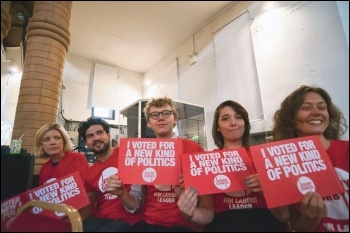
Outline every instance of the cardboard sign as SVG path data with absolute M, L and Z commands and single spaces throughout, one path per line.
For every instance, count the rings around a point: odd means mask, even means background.
M 177 185 L 179 182 L 180 156 L 182 152 L 182 139 L 168 139 L 146 138 L 121 138 L 120 142 L 118 166 L 118 174 L 124 184 L 145 184 L 149 185 L 153 184 L 162 185 Z
M 15 216 L 18 211 L 19 208 L 28 201 L 30 200 L 28 196 L 26 193 L 22 193 L 18 195 L 16 195 L 1 202 L 1 231 L 4 232 L 8 231 L 8 225 L 7 225 L 10 219 Z
M 184 153 L 181 157 L 185 188 L 192 186 L 197 189 L 199 195 L 246 190 L 247 188 L 244 183 L 244 178 L 253 173 L 252 162 L 244 148 L 238 148 L 240 149 L 222 150 L 216 150 L 211 152 L 189 153 Z
M 319 136 L 304 137 L 263 144 L 250 147 L 250 149 L 255 166 L 258 172 L 261 184 L 268 207 L 271 208 L 300 202 L 304 194 L 310 191 L 319 193 L 322 197 L 344 192 L 345 191 L 336 174 L 333 166 L 321 142 Z
M 6 226 L 8 220 L 15 216 L 19 208 L 27 202 L 32 199 L 50 202 L 55 203 L 64 204 L 72 206 L 78 209 L 82 208 L 88 205 L 90 201 L 86 192 L 82 181 L 79 172 L 75 172 L 61 178 L 22 193 L 14 196 L 1 202 L 1 224 L 2 228 Z M 30 210 L 26 211 L 35 214 L 43 215 L 58 219 L 65 217 L 65 213 L 56 212 L 49 210 L 44 209 L 37 207 L 35 207 Z

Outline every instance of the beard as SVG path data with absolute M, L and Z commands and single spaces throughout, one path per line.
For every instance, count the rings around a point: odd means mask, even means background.
M 103 143 L 103 147 L 99 148 L 92 147 L 90 150 L 93 152 L 95 153 L 93 154 L 99 155 L 97 154 L 102 154 L 108 151 L 110 147 L 110 143 L 106 143 L 102 142 Z

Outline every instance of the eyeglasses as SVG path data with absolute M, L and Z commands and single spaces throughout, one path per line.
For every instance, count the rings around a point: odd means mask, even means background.
M 165 110 L 161 112 L 153 112 L 148 115 L 148 116 L 154 120 L 157 120 L 159 118 L 160 114 L 164 117 L 162 118 L 167 118 L 171 116 L 172 112 L 173 111 L 167 110 Z

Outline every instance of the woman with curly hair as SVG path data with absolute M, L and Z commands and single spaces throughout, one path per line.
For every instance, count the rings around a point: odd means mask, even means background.
M 342 113 L 333 102 L 329 94 L 323 88 L 303 85 L 288 95 L 282 103 L 279 110 L 277 110 L 274 116 L 274 124 L 272 132 L 273 140 L 276 141 L 306 136 L 319 135 L 322 143 L 332 163 L 339 178 L 344 185 L 346 192 L 322 198 L 319 193 L 313 192 L 306 193 L 299 204 L 291 205 L 287 207 L 290 214 L 290 225 L 293 231 L 349 231 L 349 198 L 348 194 L 349 190 L 349 141 L 340 140 L 341 135 L 345 133 L 348 127 L 345 119 Z

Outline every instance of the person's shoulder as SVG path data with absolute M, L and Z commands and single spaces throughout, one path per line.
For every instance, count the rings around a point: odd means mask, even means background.
M 87 161 L 85 155 L 81 153 L 77 152 L 74 152 L 68 151 L 65 153 L 65 157 L 67 157 L 71 159 L 72 160 L 83 160 Z
M 341 153 L 348 154 L 349 150 L 349 141 L 347 140 L 330 140 L 330 145 L 327 149 L 326 151 L 330 154 L 332 154 L 337 153 L 335 154 Z
M 349 141 L 347 140 L 330 140 L 332 146 L 333 145 L 334 145 L 338 147 L 339 146 L 345 147 L 349 147 Z
M 183 146 L 184 148 L 188 147 L 186 148 L 190 147 L 194 148 L 199 151 L 204 151 L 204 150 L 201 146 L 201 145 L 194 141 L 188 139 L 182 138 Z
M 112 147 L 112 151 L 113 150 L 110 157 L 113 157 L 114 158 L 119 156 L 119 147 Z
M 349 140 L 337 140 L 335 141 L 340 141 L 338 142 L 344 144 L 349 145 Z
M 45 162 L 44 162 L 42 166 L 50 166 L 51 168 L 52 160 L 51 158 L 49 159 Z
M 81 153 L 77 152 L 68 151 L 64 153 L 67 155 L 72 156 L 85 157 L 85 155 Z
M 191 145 L 192 144 L 193 145 L 195 144 L 200 145 L 198 143 L 192 140 L 184 138 L 181 138 L 183 142 L 183 144 L 187 144 Z

